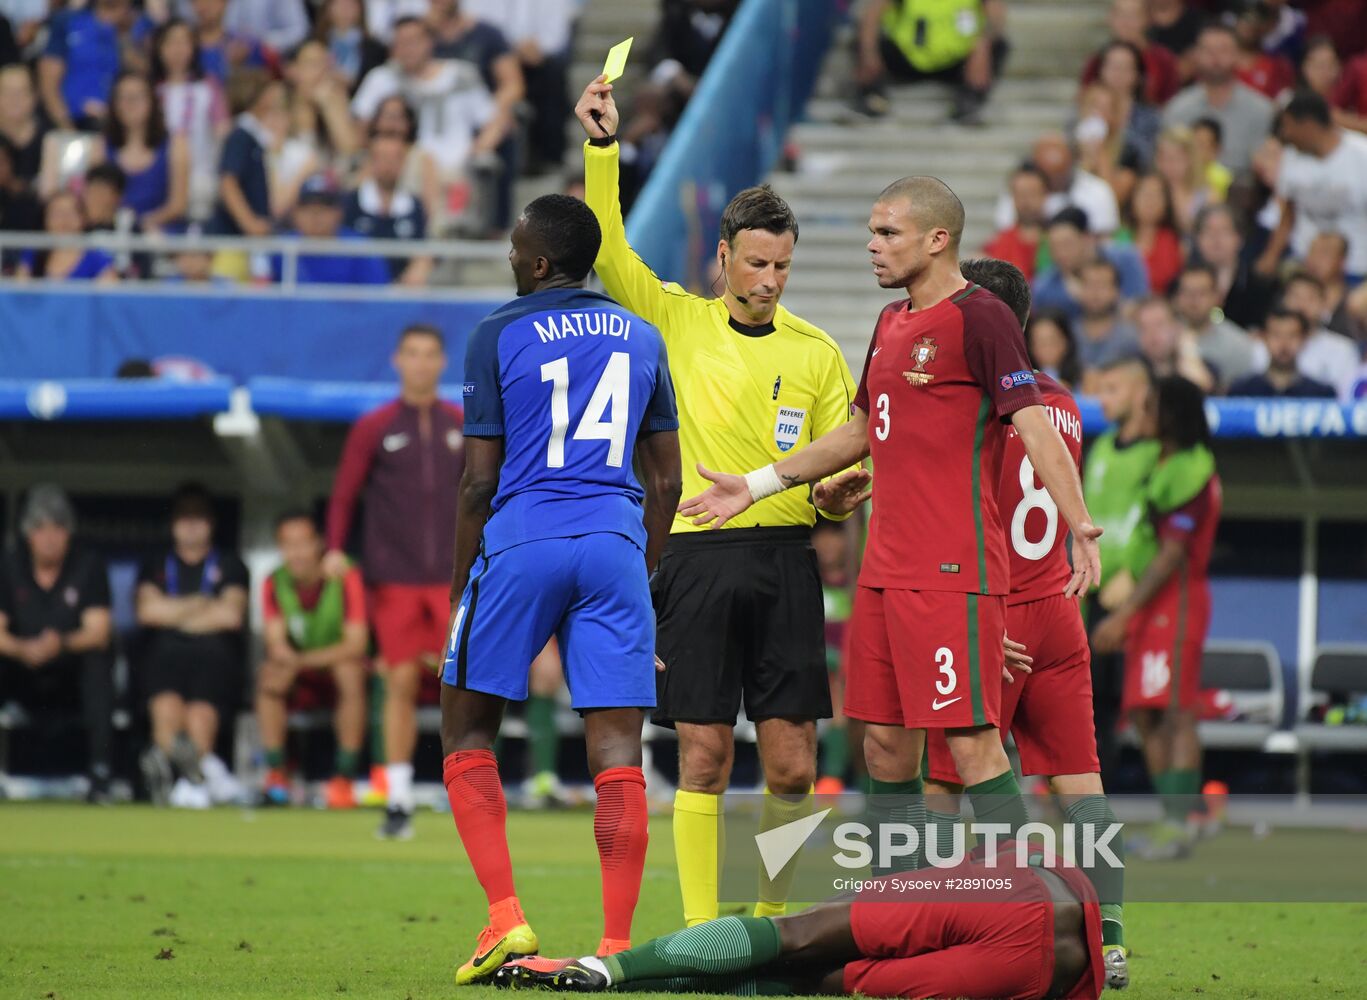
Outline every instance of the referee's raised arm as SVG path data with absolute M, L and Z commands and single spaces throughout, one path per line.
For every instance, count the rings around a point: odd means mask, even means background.
M 667 668 L 658 678 L 656 722 L 679 730 L 680 778 L 673 818 L 677 864 L 687 924 L 717 917 L 718 815 L 734 757 L 733 728 L 742 704 L 757 728 L 759 752 L 767 785 L 762 822 L 767 830 L 807 814 L 815 775 L 815 720 L 832 715 L 826 663 L 822 588 L 809 538 L 817 513 L 807 492 L 793 490 L 762 500 L 714 532 L 677 515 L 653 584 L 657 621 L 656 652 Z M 766 185 L 736 193 L 722 215 L 716 252 L 721 296 L 705 299 L 655 275 L 627 243 L 619 200 L 616 135 L 620 121 L 610 87 L 599 78 L 586 88 L 575 111 L 589 138 L 585 146 L 585 196 L 603 231 L 596 269 L 609 295 L 657 326 L 666 342 L 678 406 L 685 495 L 692 496 L 707 486 L 696 467 L 751 469 L 771 464 L 846 420 L 854 393 L 853 379 L 836 343 L 824 332 L 780 305 L 794 257 L 799 225 L 787 203 Z M 782 914 L 788 890 L 781 877 L 760 883 L 759 915 Z

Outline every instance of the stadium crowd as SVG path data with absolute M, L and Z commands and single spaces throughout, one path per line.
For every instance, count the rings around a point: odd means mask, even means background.
M 1110 38 L 1087 60 L 1066 126 L 1039 136 L 1001 194 L 985 254 L 1014 263 L 1031 279 L 1036 308 L 1025 334 L 1037 365 L 1080 392 L 1095 393 L 1102 368 L 1120 356 L 1142 354 L 1159 375 L 1179 373 L 1213 394 L 1356 398 L 1367 385 L 1363 356 L 1367 331 L 1367 53 L 1362 11 L 1351 4 L 1113 0 L 1108 19 Z
M 36 3 L 17 0 L 0 4 L 0 231 L 72 235 L 92 231 L 329 239 L 496 238 L 509 228 L 516 178 L 561 170 L 569 105 L 566 79 L 580 0 L 98 0 Z M 640 93 L 630 148 L 631 192 L 640 189 L 738 0 L 681 0 L 664 4 L 660 31 L 648 53 L 652 70 Z M 233 253 L 117 256 L 96 248 L 7 251 L 2 272 L 13 277 L 111 281 L 157 277 L 175 281 L 280 280 L 281 261 Z M 302 255 L 298 282 L 423 285 L 432 280 L 434 261 L 425 257 L 379 258 Z

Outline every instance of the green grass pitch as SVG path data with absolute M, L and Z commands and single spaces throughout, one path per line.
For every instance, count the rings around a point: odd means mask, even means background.
M 371 837 L 377 814 L 222 810 L 200 813 L 45 805 L 0 805 L 0 999 L 79 1000 L 86 998 L 432 998 L 453 996 L 452 968 L 468 956 L 483 920 L 485 903 L 448 818 L 427 811 L 418 817 L 418 838 L 407 844 L 378 843 Z M 1127 912 L 1134 984 L 1128 998 L 1367 996 L 1367 904 L 1133 904 Z M 598 872 L 588 813 L 511 814 L 509 828 L 520 894 L 546 954 L 578 954 L 593 949 L 600 933 Z M 675 929 L 680 913 L 668 819 L 655 819 L 635 939 Z M 1295 834 L 1287 834 L 1288 864 L 1296 863 Z M 467 988 L 472 997 L 490 996 L 487 988 Z

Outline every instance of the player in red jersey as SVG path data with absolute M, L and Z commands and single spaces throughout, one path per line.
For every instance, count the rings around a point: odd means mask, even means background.
M 1023 774 L 1048 776 L 1053 791 L 1063 799 L 1074 836 L 1080 840 L 1089 824 L 1095 836 L 1117 821 L 1104 796 L 1095 741 L 1089 647 L 1077 598 L 1063 596 L 1072 575 L 1067 548 L 1067 534 L 1051 497 L 1040 485 L 1017 433 L 1009 429 L 997 497 L 1009 547 L 1011 587 L 1007 602 L 1007 634 L 1031 653 L 1032 669 L 1003 686 L 1000 732 L 1014 734 Z M 931 730 L 927 735 L 929 834 L 947 844 L 958 821 L 958 795 L 963 790 L 942 730 Z M 1088 872 L 1101 896 L 1107 982 L 1119 990 L 1129 984 L 1122 923 L 1123 871 L 1103 866 Z M 1029 284 L 1018 268 L 1004 261 L 985 259 L 962 262 L 961 274 L 1004 300 L 1024 327 L 1032 304 Z M 1046 373 L 1035 371 L 1047 410 L 1080 471 L 1082 460 L 1082 426 L 1080 412 L 1070 392 Z M 1110 842 L 1123 851 L 1119 836 Z
M 383 720 L 388 806 L 386 818 L 376 835 L 392 840 L 412 837 L 412 760 L 417 738 L 416 709 L 424 675 L 423 662 L 437 663 L 446 645 L 458 486 L 464 465 L 463 408 L 440 399 L 437 388 L 446 364 L 443 336 L 435 327 L 415 323 L 403 331 L 392 359 L 400 378 L 400 398 L 364 415 L 350 430 L 340 461 L 327 514 L 327 553 L 323 566 L 330 577 L 343 577 L 349 564 L 344 553 L 357 502 L 364 499 L 360 564 L 370 591 L 369 605 L 385 683 Z
M 1192 837 L 1186 822 L 1199 797 L 1201 754 L 1197 724 L 1203 701 L 1200 689 L 1200 664 L 1211 613 L 1208 571 L 1222 504 L 1221 484 L 1215 469 L 1201 389 L 1181 377 L 1168 377 L 1157 382 L 1157 437 L 1161 446 L 1160 459 L 1146 487 L 1144 500 L 1147 516 L 1126 550 L 1130 571 L 1137 580 L 1131 593 L 1094 629 L 1093 640 L 1099 650 L 1125 649 L 1125 676 L 1122 706 L 1139 730 L 1149 775 L 1163 802 L 1165 817 L 1142 851 L 1148 860 L 1171 860 L 1190 852 Z
M 949 188 L 935 178 L 910 176 L 883 191 L 871 212 L 869 249 L 879 286 L 906 288 L 909 297 L 882 310 L 849 421 L 788 458 L 743 476 L 701 471 L 714 485 L 679 508 L 698 523 L 719 525 L 766 496 L 837 473 L 871 454 L 881 474 L 853 613 L 845 714 L 866 722 L 865 751 L 875 802 L 892 801 L 890 817 L 924 827 L 921 774 L 925 729 L 946 729 L 949 749 L 981 821 L 1004 823 L 1013 831 L 1027 820 L 1019 790 L 996 729 L 1000 716 L 1008 561 L 996 496 L 1008 423 L 1015 428 L 1033 465 L 1073 533 L 1075 572 L 1065 588 L 1069 596 L 1083 592 L 1099 578 L 1098 530 L 1090 523 L 1074 461 L 1050 420 L 1027 356 L 1017 320 L 1001 300 L 961 277 L 957 255 L 964 217 L 962 204 Z M 859 473 L 813 491 L 819 506 L 861 497 L 869 476 Z
M 1100 917 L 1094 890 L 1080 870 L 1023 866 L 1011 844 L 1000 847 L 993 866 L 974 860 L 937 872 L 941 885 L 922 888 L 884 886 L 846 895 L 786 917 L 729 917 L 704 923 L 612 955 L 567 959 L 525 958 L 503 965 L 494 976 L 495 986 L 573 992 L 630 991 L 716 993 L 749 996 L 847 994 L 871 997 L 1060 998 L 1097 1000 L 1103 988 Z M 984 889 L 943 889 L 939 886 L 977 880 L 1002 888 Z

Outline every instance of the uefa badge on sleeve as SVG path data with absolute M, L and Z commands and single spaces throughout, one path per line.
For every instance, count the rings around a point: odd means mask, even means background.
M 806 410 L 786 407 L 779 407 L 774 430 L 775 443 L 781 452 L 786 452 L 792 449 L 797 442 L 805 419 Z

